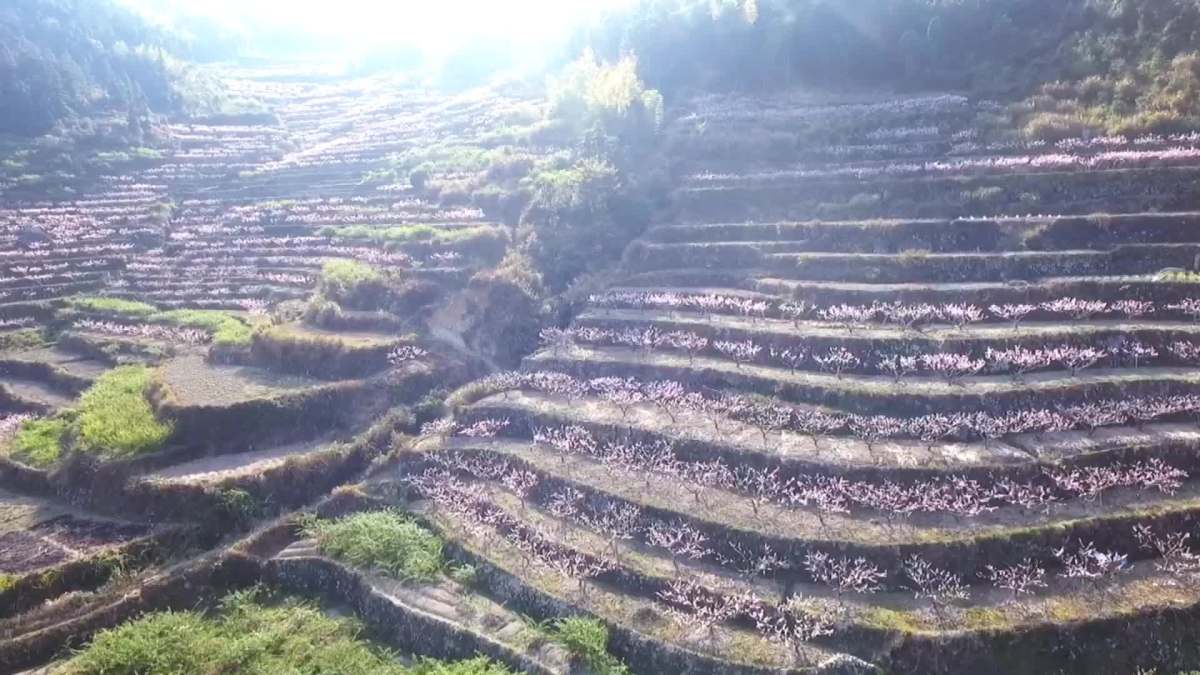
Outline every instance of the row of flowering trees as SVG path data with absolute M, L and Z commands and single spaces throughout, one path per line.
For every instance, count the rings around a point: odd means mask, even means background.
M 931 374 L 951 381 L 982 373 L 1006 373 L 1018 378 L 1027 373 L 1055 368 L 1068 370 L 1073 374 L 1098 364 L 1135 367 L 1163 361 L 1200 366 L 1200 344 L 1177 339 L 1166 347 L 1170 360 L 1157 348 L 1137 340 L 1117 338 L 1096 346 L 1063 344 L 1034 347 L 1014 346 L 1001 349 L 987 347 L 979 354 L 944 351 L 924 353 L 885 349 L 853 350 L 838 346 L 812 352 L 800 341 L 785 345 L 760 342 L 752 339 L 738 340 L 712 339 L 691 331 L 664 331 L 656 327 L 612 329 L 589 326 L 565 328 L 545 328 L 540 333 L 541 342 L 556 353 L 577 343 L 628 347 L 645 351 L 664 350 L 686 353 L 690 363 L 698 354 L 718 355 L 739 364 L 758 363 L 787 368 L 791 371 L 815 368 L 838 375 L 848 372 L 883 373 L 899 380 L 914 374 Z
M 1176 302 L 1162 303 L 1136 299 L 1109 301 L 1069 297 L 1040 302 L 991 304 L 986 307 L 961 303 L 934 303 L 876 302 L 867 305 L 845 304 L 817 306 L 804 301 L 766 299 L 760 296 L 744 296 L 713 293 L 666 291 L 611 291 L 590 296 L 589 304 L 602 308 L 655 309 L 695 311 L 704 314 L 727 314 L 758 318 L 770 317 L 793 321 L 814 320 L 841 325 L 848 330 L 880 324 L 898 326 L 909 329 L 932 324 L 946 324 L 960 327 L 987 321 L 1008 321 L 1016 328 L 1022 320 L 1043 318 L 1083 320 L 1103 316 L 1137 319 L 1152 315 L 1181 316 L 1200 321 L 1200 299 L 1188 298 Z
M 1071 171 L 1168 166 L 1187 166 L 1200 163 L 1200 147 L 1180 145 L 1166 148 L 1109 150 L 1087 153 L 1056 152 L 1037 154 L 1017 154 L 959 157 L 924 160 L 850 163 L 733 173 L 701 172 L 686 177 L 689 181 L 699 184 L 756 184 L 814 179 L 847 178 L 856 180 L 968 174 L 975 175 L 1033 171 Z
M 566 494 L 569 489 L 551 495 L 547 508 L 555 517 L 573 520 L 613 540 L 638 537 L 650 545 L 667 550 L 676 562 L 674 579 L 651 581 L 648 589 L 664 613 L 685 627 L 709 630 L 731 622 L 752 627 L 765 639 L 794 648 L 836 632 L 838 619 L 828 604 L 806 603 L 800 595 L 785 595 L 781 600 L 762 600 L 748 584 L 729 583 L 717 589 L 696 577 L 679 567 L 679 560 L 699 560 L 710 554 L 708 537 L 681 521 L 666 521 L 634 512 L 620 502 L 589 501 L 580 494 Z M 500 506 L 484 483 L 461 479 L 455 472 L 474 469 L 459 456 L 407 479 L 411 485 L 486 541 L 504 540 L 522 554 L 529 565 L 577 580 L 580 593 L 586 593 L 586 582 L 618 571 L 627 572 L 614 549 L 581 551 L 557 535 Z M 906 591 L 928 602 L 939 615 L 949 605 L 971 599 L 972 581 L 950 570 L 940 568 L 918 555 L 908 556 L 892 574 L 861 557 L 846 556 L 813 549 L 792 561 L 765 549 L 742 552 L 745 574 L 768 574 L 784 569 L 803 573 L 810 581 L 842 594 L 872 594 L 885 590 Z M 1062 579 L 1084 582 L 1103 591 L 1131 569 L 1128 554 L 1097 548 L 1093 542 L 1066 542 L 1045 561 L 1027 558 L 1008 566 L 985 565 L 975 574 L 979 581 L 1009 592 L 1014 599 L 1048 588 L 1052 566 Z M 1191 580 L 1200 575 L 1200 555 L 1191 548 L 1189 533 L 1178 531 L 1159 533 L 1146 526 L 1136 526 L 1133 535 L 1139 546 L 1156 555 L 1154 566 L 1163 573 Z
M 1117 462 L 1101 466 L 1047 469 L 1037 478 L 1023 481 L 1000 476 L 985 482 L 961 476 L 916 481 L 908 484 L 852 480 L 837 476 L 800 474 L 788 475 L 775 467 L 731 466 L 721 460 L 699 461 L 681 459 L 670 444 L 664 441 L 646 442 L 598 439 L 584 427 L 569 425 L 534 428 L 532 440 L 564 454 L 588 457 L 612 471 L 623 471 L 626 478 L 659 476 L 693 486 L 739 493 L 748 499 L 756 515 L 762 506 L 770 503 L 786 509 L 808 509 L 820 513 L 849 513 L 852 508 L 869 509 L 892 517 L 923 513 L 945 513 L 971 517 L 1005 506 L 1044 510 L 1061 501 L 1075 498 L 1097 499 L 1108 490 L 1127 488 L 1173 494 L 1189 476 L 1187 472 L 1155 458 L 1136 462 Z M 478 438 L 493 438 L 509 425 L 509 421 L 488 418 L 463 427 L 447 421 L 431 423 L 423 432 Z M 703 506 L 702 489 L 692 490 L 697 504 Z
M 604 377 L 582 380 L 557 371 L 501 372 L 480 380 L 479 390 L 499 392 L 526 390 L 561 396 L 570 401 L 592 395 L 614 404 L 624 415 L 636 405 L 651 405 L 674 420 L 677 414 L 686 410 L 704 415 L 718 433 L 723 421 L 736 420 L 759 429 L 765 443 L 770 432 L 790 431 L 810 436 L 815 446 L 822 435 L 849 434 L 870 444 L 885 439 L 908 438 L 930 443 L 946 440 L 998 439 L 1010 434 L 1052 432 L 1079 429 L 1093 430 L 1108 426 L 1143 423 L 1200 414 L 1200 396 L 1190 394 L 1105 399 L 1051 408 L 1012 408 L 999 412 L 936 413 L 912 417 L 824 413 L 742 395 L 693 392 L 678 382 L 666 380 L 644 382 L 631 378 Z

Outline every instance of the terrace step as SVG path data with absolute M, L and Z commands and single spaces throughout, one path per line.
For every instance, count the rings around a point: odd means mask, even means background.
M 914 351 L 979 351 L 986 346 L 1000 348 L 1017 345 L 1035 347 L 1050 344 L 1075 343 L 1102 344 L 1113 338 L 1122 337 L 1160 345 L 1178 341 L 1200 341 L 1200 324 L 1182 321 L 1129 319 L 1070 320 L 1062 322 L 1025 320 L 1015 327 L 1005 322 L 974 323 L 962 326 L 926 325 L 915 331 L 896 325 L 876 324 L 857 326 L 852 330 L 837 324 L 816 320 L 791 321 L 772 318 L 752 318 L 736 315 L 653 309 L 602 308 L 586 310 L 577 316 L 574 325 L 616 330 L 654 328 L 664 332 L 687 331 L 716 340 L 753 340 L 761 344 L 792 345 L 801 342 L 814 353 L 836 346 L 884 353 L 906 347 Z
M 67 395 L 39 380 L 10 377 L 2 377 L 0 381 L 0 388 L 5 396 L 11 400 L 9 406 L 15 405 L 18 409 L 35 411 L 41 413 L 52 413 L 69 407 L 74 404 L 74 397 Z
M 856 508 L 847 514 L 785 508 L 768 503 L 756 506 L 749 498 L 730 491 L 686 484 L 678 479 L 651 473 L 619 471 L 581 455 L 569 455 L 525 441 L 509 440 L 450 439 L 439 446 L 444 449 L 490 454 L 537 473 L 541 481 L 528 502 L 543 503 L 554 491 L 570 486 L 589 498 L 634 505 L 645 516 L 668 522 L 684 522 L 709 536 L 711 542 L 732 541 L 759 551 L 766 544 L 788 563 L 779 574 L 782 580 L 795 580 L 805 555 L 815 547 L 864 557 L 883 569 L 900 572 L 903 560 L 915 554 L 971 579 L 984 570 L 981 560 L 997 566 L 1015 565 L 1029 555 L 1041 559 L 1049 549 L 1077 539 L 1089 542 L 1104 533 L 1106 545 L 1133 553 L 1139 549 L 1131 528 L 1141 523 L 1155 528 L 1200 523 L 1200 481 L 1190 481 L 1172 495 L 1123 489 L 1108 491 L 1098 502 L 1078 499 L 1055 503 L 1042 512 L 1011 506 L 969 517 L 940 513 L 918 513 L 905 518 Z
M 591 397 L 567 399 L 537 392 L 511 391 L 480 399 L 459 414 L 465 423 L 485 419 L 509 420 L 511 425 L 506 433 L 528 436 L 533 427 L 578 425 L 603 438 L 667 439 L 678 454 L 694 458 L 723 457 L 730 464 L 746 462 L 758 465 L 777 465 L 794 471 L 851 476 L 889 476 L 898 479 L 948 473 L 975 475 L 1027 470 L 1038 455 L 1005 442 L 981 443 L 934 442 L 891 440 L 868 444 L 853 437 L 820 435 L 813 437 L 790 431 L 772 431 L 765 436 L 758 427 L 725 417 L 714 426 L 712 417 L 690 410 L 672 411 L 674 420 L 651 404 L 635 404 L 623 413 L 616 405 Z M 1052 443 L 1040 443 L 1038 449 L 1059 461 L 1077 456 L 1066 449 L 1055 454 Z M 1200 444 L 1200 431 L 1195 438 L 1186 437 Z
M 162 484 L 210 485 L 245 477 L 263 475 L 291 461 L 308 457 L 329 449 L 329 441 L 326 437 L 282 445 L 259 450 L 203 457 L 155 470 L 142 475 L 141 479 Z
M 781 248 L 794 248 L 792 244 L 741 242 L 735 243 L 671 244 L 646 244 L 631 246 L 625 258 L 626 267 L 635 273 L 700 265 L 716 269 L 739 268 L 760 268 L 777 277 L 809 280 L 872 283 L 913 283 L 927 281 L 973 282 L 1015 280 L 1031 281 L 1046 277 L 1112 274 L 1129 275 L 1154 274 L 1166 268 L 1190 268 L 1195 264 L 1200 246 L 1193 244 L 1150 244 L 1122 245 L 1110 251 L 1086 250 L 1034 251 L 992 251 L 980 253 L 825 253 L 775 252 Z
M 295 542 L 272 559 L 271 566 L 286 586 L 305 592 L 335 592 L 320 581 L 327 576 L 338 580 L 337 594 L 340 602 L 348 602 L 367 618 L 368 623 L 381 630 L 395 643 L 413 645 L 416 653 L 445 658 L 466 658 L 481 653 L 519 668 L 523 672 L 551 675 L 572 673 L 569 654 L 564 647 L 544 641 L 523 618 L 501 605 L 447 579 L 421 584 L 406 583 L 371 571 L 357 570 L 322 555 L 313 539 Z M 439 633 L 450 639 L 442 641 L 431 639 Z
M 629 663 L 658 664 L 668 672 L 717 672 L 741 675 L 764 675 L 781 672 L 811 675 L 842 673 L 875 673 L 871 666 L 856 659 L 847 667 L 846 654 L 812 643 L 805 644 L 797 656 L 764 641 L 755 634 L 743 629 L 720 626 L 701 635 L 671 628 L 656 602 L 601 580 L 583 580 L 576 586 L 574 581 L 530 564 L 527 557 L 501 538 L 486 538 L 431 504 L 421 503 L 410 507 L 425 516 L 444 536 L 461 545 L 488 577 L 495 580 L 489 587 L 492 597 L 509 605 L 527 607 L 536 615 L 547 615 L 546 619 L 565 612 L 599 617 L 615 634 L 613 641 L 621 645 L 615 653 Z M 754 664 L 744 662 L 744 656 L 751 648 L 756 657 Z M 662 649 L 656 642 L 666 642 L 670 651 Z
M 674 199 L 680 220 L 685 223 L 750 220 L 784 220 L 872 218 L 956 218 L 970 215 L 991 216 L 997 213 L 1028 212 L 1031 199 L 1042 212 L 1074 214 L 1093 213 L 1132 213 L 1186 210 L 1194 206 L 1185 195 L 1199 172 L 1200 167 L 1179 167 L 1052 172 L 880 179 L 810 179 L 740 185 L 709 185 L 677 189 Z
M 731 466 L 741 464 L 777 467 L 786 475 L 801 473 L 896 481 L 951 475 L 985 478 L 1037 475 L 1046 468 L 1156 458 L 1184 468 L 1193 465 L 1192 451 L 1200 446 L 1200 428 L 1184 423 L 1157 423 L 1135 426 L 1102 427 L 1095 430 L 1013 434 L 1002 440 L 984 442 L 881 440 L 870 444 L 850 436 L 802 434 L 787 430 L 765 432 L 759 427 L 729 418 L 718 418 L 685 409 L 671 411 L 672 417 L 649 403 L 636 404 L 623 411 L 613 403 L 590 397 L 569 399 L 539 392 L 511 391 L 483 398 L 458 413 L 464 424 L 485 419 L 508 420 L 505 436 L 531 437 L 534 427 L 581 426 L 598 438 L 646 442 L 667 441 L 679 457 L 704 461 L 719 457 Z
M 1191 590 L 1176 595 L 1179 579 L 1155 570 L 1153 562 L 1133 563 L 1130 573 L 1114 581 L 1115 588 L 1092 592 L 1078 584 L 1050 576 L 1048 588 L 1017 605 L 1007 593 L 972 583 L 971 598 L 944 611 L 930 608 L 908 594 L 883 592 L 870 595 L 834 595 L 829 588 L 803 582 L 791 582 L 785 586 L 771 580 L 732 574 L 710 565 L 670 560 L 655 550 L 635 542 L 622 542 L 617 571 L 597 580 L 581 582 L 589 591 L 575 595 L 577 603 L 599 594 L 602 614 L 650 596 L 680 574 L 711 589 L 730 594 L 752 591 L 759 599 L 774 603 L 793 592 L 808 601 L 809 612 L 836 619 L 834 636 L 820 640 L 819 652 L 806 651 L 816 644 L 806 643 L 805 661 L 833 663 L 829 649 L 841 648 L 865 660 L 885 663 L 936 658 L 921 653 L 937 649 L 937 662 L 915 672 L 986 672 L 1000 662 L 1043 663 L 1052 658 L 1073 664 L 1079 661 L 1105 661 L 1112 658 L 1108 648 L 1066 657 L 1057 649 L 1066 632 L 1089 632 L 1114 620 L 1120 622 L 1112 637 L 1133 625 L 1150 629 L 1160 611 L 1190 611 L 1200 600 Z M 532 588 L 561 587 L 507 551 L 508 543 L 479 535 L 433 505 L 419 504 L 450 535 L 506 571 L 518 584 Z M 491 487 L 488 492 L 504 510 L 537 527 L 553 542 L 583 554 L 612 556 L 610 541 L 546 513 L 535 506 L 522 507 L 516 498 Z M 1016 636 L 1051 620 L 1068 622 L 1047 644 L 1029 644 L 1027 652 L 1014 657 L 1011 642 Z M 690 646 L 701 651 L 724 646 L 726 654 L 744 652 L 728 649 L 727 623 L 715 632 L 689 638 Z M 953 642 L 961 648 L 944 654 L 947 642 Z M 645 629 L 650 624 L 644 619 L 630 624 Z M 630 598 L 620 603 L 611 598 L 615 595 Z M 1023 665 L 1014 665 L 1015 670 L 998 672 L 1022 672 Z M 676 632 L 664 640 L 681 640 Z
M 12 361 L 14 366 L 19 363 L 38 364 L 46 364 L 64 372 L 72 379 L 77 380 L 80 385 L 86 385 L 109 370 L 110 366 L 103 362 L 56 345 L 51 347 L 11 352 L 0 357 L 0 364 Z
M 1075 276 L 1045 278 L 1032 281 L 978 282 L 873 283 L 783 279 L 764 269 L 748 268 L 736 271 L 704 268 L 677 268 L 631 274 L 609 290 L 616 292 L 675 292 L 744 295 L 754 293 L 761 299 L 794 298 L 826 304 L 867 304 L 892 301 L 944 303 L 953 302 L 982 305 L 1011 302 L 1037 302 L 1065 297 L 1112 300 L 1122 298 L 1148 299 L 1174 302 L 1197 293 L 1192 283 L 1177 283 L 1156 275 Z
M 821 405 L 856 413 L 901 416 L 1043 406 L 1097 399 L 1200 391 L 1200 368 L 1148 367 L 1085 370 L 1073 376 L 1067 373 L 1029 373 L 1018 383 L 1008 376 L 970 376 L 954 382 L 931 378 L 910 378 L 901 382 L 885 376 L 792 372 L 784 368 L 747 364 L 740 366 L 729 360 L 698 356 L 692 359 L 672 352 L 643 352 L 625 348 L 575 345 L 556 354 L 546 350 L 527 358 L 523 366 L 529 370 L 554 370 L 585 378 L 616 376 L 652 381 L 659 379 L 677 380 L 689 385 L 749 391 L 798 403 Z
M 1041 216 L 986 219 L 863 220 L 837 221 L 717 223 L 688 225 L 669 224 L 652 227 L 640 239 L 647 243 L 689 243 L 772 242 L 802 246 L 805 251 L 884 253 L 901 253 L 907 250 L 924 250 L 935 252 L 974 251 L 1027 248 L 1040 250 L 1070 248 L 1074 245 L 1107 246 L 1123 243 L 1182 243 L 1195 240 L 1200 220 L 1200 212 L 1184 212 L 1067 216 Z

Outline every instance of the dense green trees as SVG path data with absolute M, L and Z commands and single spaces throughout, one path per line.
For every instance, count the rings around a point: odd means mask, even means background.
M 953 88 L 1005 99 L 1028 96 L 1041 119 L 1036 128 L 1084 127 L 1109 132 L 1175 131 L 1200 124 L 1200 66 L 1200 0 L 1060 0 L 772 0 L 645 0 L 632 8 L 609 16 L 579 33 L 574 48 L 591 47 L 605 60 L 636 52 L 646 83 L 669 94 L 682 90 L 767 90 L 789 85 L 886 86 L 915 89 Z
M 123 111 L 166 110 L 178 104 L 170 83 L 164 55 L 158 46 L 160 37 L 138 17 L 105 1 L 79 0 L 6 0 L 0 7 L 0 115 L 0 133 L 36 134 L 45 132 L 70 113 L 102 107 Z

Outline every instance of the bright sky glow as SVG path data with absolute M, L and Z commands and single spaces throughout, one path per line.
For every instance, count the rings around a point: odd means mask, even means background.
M 563 38 L 571 27 L 601 11 L 633 4 L 637 0 L 203 0 L 124 0 L 128 5 L 159 16 L 181 7 L 192 13 L 202 12 L 232 24 L 294 26 L 319 35 L 342 39 L 352 46 L 361 48 L 370 45 L 402 43 L 419 47 L 431 55 L 444 54 L 480 38 L 500 38 L 508 40 L 519 51 L 528 51 Z

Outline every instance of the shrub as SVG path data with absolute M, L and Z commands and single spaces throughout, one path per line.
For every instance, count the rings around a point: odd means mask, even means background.
M 29 328 L 0 333 L 0 351 L 5 351 L 27 349 L 38 347 L 42 345 L 46 342 L 44 334 L 39 329 Z
M 608 652 L 609 631 L 598 619 L 575 617 L 571 617 L 557 620 L 551 624 L 550 638 L 561 643 L 595 675 L 628 675 L 629 669 L 621 661 Z
M 56 463 L 62 455 L 64 437 L 69 427 L 68 421 L 61 418 L 50 418 L 52 419 L 30 420 L 25 422 L 9 444 L 8 453 L 13 459 L 37 468 L 46 468 Z
M 377 568 L 394 577 L 405 581 L 422 582 L 431 581 L 446 568 L 442 540 L 399 511 L 387 510 L 357 513 L 335 520 L 311 520 L 303 525 L 305 535 L 316 539 L 322 552 L 361 568 Z
M 171 424 L 157 419 L 146 396 L 151 384 L 152 376 L 151 370 L 143 366 L 124 366 L 105 373 L 81 396 L 79 407 L 78 425 L 80 448 L 87 452 L 108 457 L 124 457 L 147 453 L 159 449 L 171 434 L 173 428 Z
M 370 309 L 372 305 L 377 305 L 381 303 L 387 291 L 385 277 L 382 273 L 367 265 L 356 261 L 346 260 L 337 260 L 326 263 L 323 269 L 319 284 L 319 292 L 322 296 L 343 306 L 358 309 Z
M 633 134 L 639 135 L 656 131 L 663 121 L 663 98 L 659 92 L 645 87 L 638 74 L 637 58 L 632 54 L 625 54 L 613 64 L 602 64 L 591 49 L 585 49 L 584 54 L 550 82 L 551 115 L 577 125 L 581 130 L 593 125 L 600 125 L 608 134 L 622 136 Z

